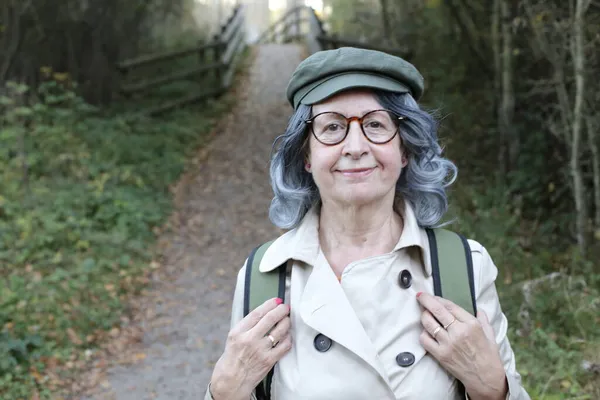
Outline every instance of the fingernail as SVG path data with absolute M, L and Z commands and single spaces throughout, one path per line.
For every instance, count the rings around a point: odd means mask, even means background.
M 416 295 L 417 298 L 419 298 L 423 292 L 418 292 Z
M 279 305 L 283 303 L 283 300 L 280 298 L 276 298 L 276 302 L 278 306 Z

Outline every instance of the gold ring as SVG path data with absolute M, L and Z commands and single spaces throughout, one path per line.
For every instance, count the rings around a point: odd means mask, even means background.
M 434 339 L 436 336 L 442 328 L 443 327 L 439 326 L 433 331 L 432 337 L 433 336 Z
M 443 327 L 443 328 L 447 330 L 449 326 L 451 326 L 455 321 L 456 323 L 456 318 L 454 318 L 451 322 Z
M 279 342 L 275 340 L 271 334 L 268 334 L 267 336 L 270 340 L 272 344 L 272 348 L 276 346 L 278 343 Z

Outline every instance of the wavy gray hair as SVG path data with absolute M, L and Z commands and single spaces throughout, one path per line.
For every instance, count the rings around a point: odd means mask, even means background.
M 435 227 L 449 208 L 445 189 L 455 181 L 458 172 L 456 166 L 449 160 L 442 157 L 442 149 L 438 142 L 437 133 L 437 122 L 431 114 L 422 110 L 410 94 L 399 94 L 383 91 L 374 91 L 377 99 L 382 107 L 405 117 L 400 123 L 400 134 L 402 146 L 407 153 L 408 165 L 404 168 L 396 185 L 396 200 L 407 200 L 414 210 L 419 225 L 423 227 Z M 269 217 L 273 224 L 280 228 L 291 229 L 297 226 L 310 208 L 320 202 L 320 195 L 312 176 L 304 167 L 307 149 L 308 131 L 305 121 L 311 117 L 311 107 L 301 104 L 290 119 L 285 133 L 275 140 L 270 167 L 270 175 L 274 196 L 270 206 Z

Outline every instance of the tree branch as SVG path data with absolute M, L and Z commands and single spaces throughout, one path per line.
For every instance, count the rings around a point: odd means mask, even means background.
M 464 35 L 468 37 L 467 43 L 469 47 L 473 53 L 481 68 L 488 77 L 493 78 L 494 74 L 490 67 L 486 57 L 476 43 L 480 42 L 479 41 L 467 26 L 465 21 L 462 16 L 461 13 L 456 5 L 452 0 L 446 0 L 445 3 L 448 7 L 452 15 L 458 24 L 460 28 Z

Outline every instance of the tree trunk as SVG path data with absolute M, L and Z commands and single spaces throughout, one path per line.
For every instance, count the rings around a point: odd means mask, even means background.
M 507 0 L 501 0 L 502 30 L 502 97 L 500 119 L 500 126 L 506 141 L 505 147 L 508 151 L 506 159 L 506 170 L 509 171 L 516 168 L 516 164 L 519 150 L 519 138 L 513 123 L 515 100 L 513 78 L 513 65 L 512 61 L 513 53 L 512 26 L 512 15 L 510 6 Z
M 24 12 L 20 12 L 16 5 L 5 4 L 3 8 L 4 33 L 0 35 L 2 39 L 0 50 L 0 55 L 2 55 L 2 62 L 0 62 L 0 82 L 5 82 L 9 77 L 13 65 L 19 56 L 19 52 L 23 41 L 24 31 L 21 19 Z M 25 9 L 28 7 L 26 4 Z
M 587 132 L 588 142 L 592 155 L 593 183 L 594 215 L 594 227 L 596 230 L 600 230 L 600 157 L 594 121 L 592 120 L 593 116 L 589 116 L 586 118 L 587 124 Z
M 503 181 L 506 174 L 505 165 L 506 167 L 506 142 L 500 121 L 501 109 L 500 92 L 501 94 L 502 80 L 501 43 L 499 29 L 500 31 L 500 2 L 503 0 L 494 0 L 492 8 L 491 28 L 492 50 L 494 61 L 494 91 L 493 93 L 495 117 L 497 122 L 497 132 L 498 154 L 498 162 L 499 180 Z
M 585 3 L 589 3 L 585 0 L 577 0 L 573 22 L 573 35 L 571 48 L 573 61 L 575 80 L 575 96 L 574 100 L 571 141 L 570 170 L 573 182 L 574 199 L 576 208 L 577 238 L 577 243 L 582 254 L 585 254 L 587 246 L 587 227 L 588 215 L 585 198 L 585 188 L 581 169 L 580 150 L 582 136 L 583 108 L 585 93 L 585 56 L 583 27 L 584 23 Z
M 390 41 L 392 37 L 391 31 L 389 14 L 390 10 L 388 4 L 388 0 L 380 0 L 383 28 L 383 34 L 384 38 L 386 41 Z

